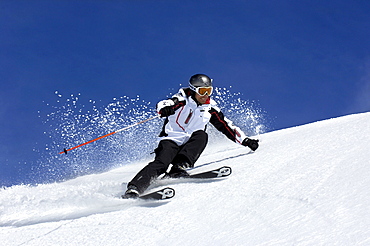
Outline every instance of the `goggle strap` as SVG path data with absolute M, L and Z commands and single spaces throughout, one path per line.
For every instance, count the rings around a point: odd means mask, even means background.
M 191 84 L 189 84 L 189 88 L 193 91 L 196 92 L 196 87 Z

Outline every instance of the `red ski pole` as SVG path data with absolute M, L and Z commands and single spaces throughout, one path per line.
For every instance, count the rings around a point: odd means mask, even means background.
M 67 154 L 67 152 L 80 147 L 88 144 L 98 140 L 114 134 L 125 130 L 135 126 L 143 123 L 154 119 L 159 117 L 159 115 L 152 117 L 142 121 L 136 123 L 121 129 L 115 131 L 107 134 L 103 136 L 101 136 L 97 138 L 81 144 L 74 147 L 68 149 L 64 148 L 65 149 L 58 154 L 63 154 L 63 153 Z

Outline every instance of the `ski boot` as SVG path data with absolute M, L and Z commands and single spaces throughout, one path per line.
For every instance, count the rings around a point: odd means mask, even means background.
M 125 199 L 134 199 L 138 198 L 140 194 L 137 187 L 134 185 L 129 185 L 127 189 L 127 190 L 123 196 L 122 194 L 122 198 Z
M 180 163 L 182 164 L 173 164 L 173 165 L 170 170 L 165 176 L 165 178 L 185 178 L 189 176 L 188 172 L 185 169 L 190 167 L 189 163 L 185 162 Z

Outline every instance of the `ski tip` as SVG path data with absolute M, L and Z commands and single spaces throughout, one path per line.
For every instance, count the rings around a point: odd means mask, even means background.
M 167 187 L 162 190 L 158 192 L 161 196 L 162 194 L 162 200 L 167 199 L 169 199 L 175 196 L 175 190 L 173 188 Z
M 227 166 L 222 167 L 229 172 L 230 175 L 232 172 L 232 168 L 228 166 Z
M 221 178 L 226 177 L 230 175 L 231 175 L 232 171 L 231 167 L 225 166 L 224 166 L 212 172 L 218 175 L 214 177 L 216 178 Z

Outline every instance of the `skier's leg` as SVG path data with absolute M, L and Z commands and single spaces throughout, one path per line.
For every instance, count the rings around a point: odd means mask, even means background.
M 173 166 L 168 174 L 169 177 L 176 178 L 190 176 L 186 171 L 187 168 L 192 167 L 206 147 L 208 140 L 208 134 L 204 131 L 200 130 L 193 133 L 189 140 L 183 145 L 173 161 Z
M 186 162 L 190 165 L 187 167 L 193 167 L 195 162 L 196 162 L 204 150 L 208 142 L 208 135 L 205 131 L 201 130 L 194 132 L 190 138 L 181 148 L 174 160 L 173 163 L 179 163 Z
M 136 187 L 139 193 L 143 193 L 149 186 L 152 180 L 160 175 L 165 172 L 180 148 L 176 143 L 170 140 L 162 140 L 159 144 L 155 151 L 156 156 L 154 161 L 151 162 L 142 169 L 132 180 L 128 185 L 128 189 L 133 186 Z

